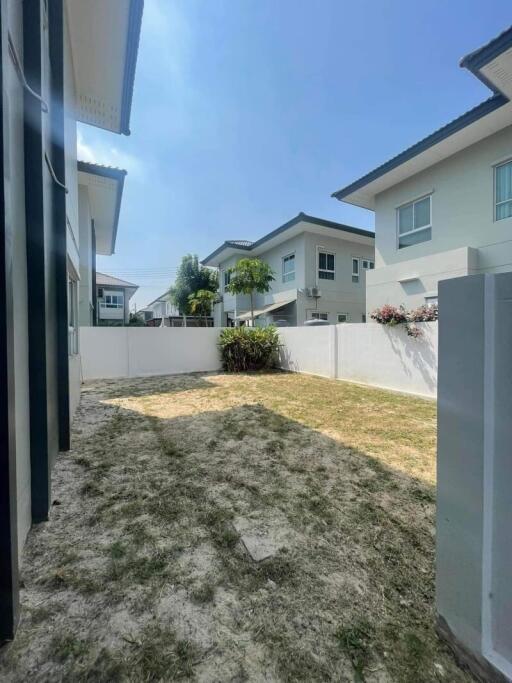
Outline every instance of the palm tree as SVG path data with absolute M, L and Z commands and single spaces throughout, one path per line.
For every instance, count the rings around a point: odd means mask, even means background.
M 226 288 L 231 294 L 243 294 L 250 295 L 251 321 L 251 326 L 254 326 L 254 305 L 253 298 L 255 292 L 260 293 L 267 293 L 271 288 L 270 283 L 275 280 L 274 273 L 269 265 L 257 258 L 244 258 L 239 260 L 235 266 L 228 271 L 230 274 L 230 281 Z
M 213 305 L 217 297 L 217 293 L 207 290 L 198 290 L 198 291 L 189 295 L 188 300 L 190 311 L 195 315 L 204 316 L 205 328 L 207 325 L 207 318 L 211 313 Z

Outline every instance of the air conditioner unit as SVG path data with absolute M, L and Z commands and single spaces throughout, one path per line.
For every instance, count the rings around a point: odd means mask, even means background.
M 321 296 L 321 292 L 318 287 L 309 287 L 311 288 L 307 288 L 307 296 L 313 298 L 320 298 Z

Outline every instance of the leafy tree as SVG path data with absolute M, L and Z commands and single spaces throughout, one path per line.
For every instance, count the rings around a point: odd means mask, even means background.
M 140 314 L 136 312 L 134 313 L 130 313 L 129 318 L 129 323 L 128 321 L 129 326 L 145 326 L 145 322 L 141 314 Z
M 257 258 L 241 258 L 233 268 L 229 269 L 230 281 L 226 288 L 231 294 L 241 294 L 250 295 L 251 325 L 254 326 L 254 293 L 267 293 L 270 289 L 270 283 L 275 280 L 274 273 L 269 265 Z
M 178 269 L 174 285 L 169 288 L 168 293 L 169 300 L 178 308 L 179 312 L 184 318 L 191 313 L 189 296 L 202 290 L 212 292 L 216 292 L 218 288 L 218 278 L 216 272 L 200 265 L 197 255 L 188 254 L 184 256 Z
M 205 328 L 207 325 L 207 318 L 211 313 L 213 305 L 217 297 L 216 293 L 208 290 L 200 290 L 191 294 L 190 294 L 188 298 L 190 311 L 195 315 L 202 316 L 204 317 Z

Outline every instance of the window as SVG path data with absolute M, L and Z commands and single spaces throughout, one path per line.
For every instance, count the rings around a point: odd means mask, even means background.
M 231 274 L 229 270 L 225 270 L 223 275 L 224 289 L 230 284 L 231 278 Z
M 78 308 L 77 293 L 78 293 L 77 286 L 77 281 L 70 278 L 68 280 L 68 355 L 74 355 L 78 353 L 78 323 L 77 312 Z
M 398 234 L 398 249 L 421 243 L 431 239 L 431 195 L 405 205 L 397 209 Z
M 359 281 L 359 259 L 357 258 L 353 258 L 352 261 L 352 282 L 354 283 L 358 283 Z
M 349 321 L 349 314 L 347 313 L 338 313 L 337 315 L 337 319 L 338 323 L 344 323 Z
M 295 280 L 295 254 L 291 254 L 286 256 L 282 260 L 282 283 L 289 282 Z
M 438 303 L 438 296 L 436 295 L 431 295 L 433 296 L 429 296 L 425 297 L 425 304 L 428 306 L 436 306 Z
M 311 313 L 311 319 L 314 320 L 322 320 L 327 321 L 328 319 L 328 313 L 324 312 L 318 312 L 316 311 Z
M 372 260 L 368 259 L 363 259 L 362 261 L 362 265 L 363 269 L 374 269 L 374 263 Z
M 319 279 L 330 280 L 335 280 L 335 254 L 322 251 L 318 251 L 318 275 Z
M 118 309 L 124 307 L 124 296 L 123 292 L 118 294 L 105 294 L 104 301 L 102 305 L 105 308 Z
M 512 161 L 500 165 L 495 168 L 495 221 L 507 218 L 512 217 Z

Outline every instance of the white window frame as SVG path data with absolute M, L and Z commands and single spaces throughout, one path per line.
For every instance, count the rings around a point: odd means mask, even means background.
M 512 165 L 512 158 L 507 158 L 507 159 L 498 163 L 494 165 L 493 170 L 493 221 L 496 222 L 509 219 L 510 220 L 512 216 L 508 216 L 503 218 L 497 218 L 497 210 L 498 206 L 503 204 L 512 203 L 512 198 L 498 202 L 497 201 L 497 185 L 496 180 L 497 170 L 501 167 L 506 166 L 510 164 Z
M 108 293 L 104 290 L 103 300 L 100 305 L 103 309 L 124 309 L 124 291 L 113 291 L 111 289 Z M 115 303 L 111 300 L 114 296 L 116 299 Z M 117 301 L 118 298 L 121 298 L 121 302 Z M 109 297 L 110 301 L 106 301 Z
M 228 269 L 223 269 L 223 290 L 226 291 L 226 287 L 230 284 L 231 274 Z
M 359 283 L 360 281 L 360 273 L 361 267 L 360 258 L 358 257 L 352 257 L 352 283 Z M 357 264 L 357 268 L 354 268 L 355 264 Z
M 291 282 L 295 280 L 295 251 L 282 257 L 282 283 Z M 285 262 L 290 259 L 293 259 L 293 270 L 285 273 L 284 268 Z
M 348 323 L 350 320 L 350 314 L 346 313 L 337 313 L 337 320 L 338 324 L 344 323 Z M 344 320 L 340 320 L 340 316 L 341 318 L 343 315 L 345 319 Z
M 336 277 L 336 253 L 328 251 L 323 248 L 317 248 L 317 268 L 318 280 L 331 281 L 335 281 Z M 334 261 L 332 270 L 328 268 L 320 268 L 320 255 L 323 254 L 326 256 L 326 265 L 327 267 L 328 256 L 332 256 Z M 320 273 L 326 273 L 334 275 L 332 278 L 328 277 L 323 278 Z
M 366 258 L 362 258 L 361 261 L 362 266 L 363 270 L 373 270 L 375 266 L 373 259 Z
M 432 241 L 432 212 L 433 206 L 432 197 L 432 193 L 428 193 L 412 200 L 404 203 L 396 207 L 396 246 L 397 250 L 414 246 L 417 244 L 400 246 L 400 239 L 416 233 L 419 233 L 430 229 L 431 233 L 430 238 L 423 242 Z M 429 200 L 429 207 L 430 221 L 428 225 L 422 226 L 419 228 L 415 228 L 404 233 L 400 233 L 400 211 L 405 208 L 412 205 L 413 207 L 413 225 L 415 218 L 415 212 L 414 205 L 428 198 Z
M 316 311 L 312 311 L 311 314 L 311 320 L 321 320 L 328 321 L 328 312 Z

